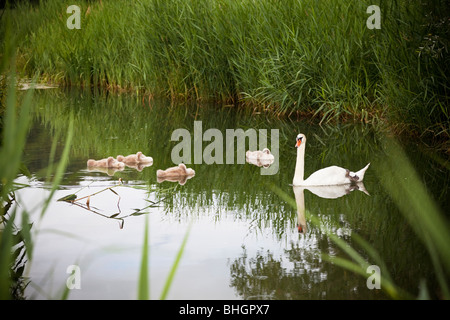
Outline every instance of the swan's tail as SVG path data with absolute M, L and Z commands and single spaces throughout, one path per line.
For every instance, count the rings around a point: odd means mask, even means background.
M 354 174 L 359 178 L 358 181 L 363 181 L 364 176 L 366 171 L 370 165 L 370 164 L 369 162 L 366 166 Z

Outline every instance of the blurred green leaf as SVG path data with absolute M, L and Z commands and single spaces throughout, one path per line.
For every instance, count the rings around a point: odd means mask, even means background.
M 74 194 L 70 194 L 68 195 L 58 199 L 57 201 L 65 201 L 69 202 L 73 201 L 77 199 L 77 196 Z
M 145 221 L 145 226 L 143 244 L 142 248 L 141 263 L 139 276 L 138 287 L 138 300 L 146 300 L 150 299 L 149 284 L 149 275 L 148 277 L 149 267 L 148 263 L 149 255 L 149 241 L 148 236 L 149 232 L 148 221 L 148 216 L 146 216 Z

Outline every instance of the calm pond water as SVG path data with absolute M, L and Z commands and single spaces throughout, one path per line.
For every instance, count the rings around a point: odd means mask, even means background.
M 86 92 L 53 90 L 36 91 L 33 120 L 24 157 L 29 174 L 20 176 L 16 181 L 28 185 L 15 194 L 21 209 L 29 211 L 34 237 L 33 261 L 26 262 L 24 276 L 31 281 L 22 294 L 27 299 L 61 298 L 71 273 L 71 266 L 76 265 L 80 270 L 79 287 L 69 291 L 68 299 L 136 299 L 146 220 L 149 227 L 149 273 L 150 297 L 158 300 L 185 235 L 189 231 L 186 246 L 167 298 L 172 299 L 387 299 L 383 291 L 366 287 L 366 279 L 323 260 L 322 254 L 347 257 L 310 219 L 313 215 L 349 244 L 354 245 L 351 235 L 356 233 L 368 241 L 382 256 L 394 280 L 399 286 L 417 294 L 420 281 L 424 279 L 433 294 L 436 287 L 432 266 L 426 251 L 379 182 L 376 172 L 387 155 L 383 148 L 384 137 L 361 124 L 322 126 L 306 121 L 277 120 L 261 114 L 251 114 L 227 106 L 183 105 L 172 106 L 168 103 L 129 96 L 95 95 Z M 273 129 L 279 129 L 279 167 L 274 174 L 261 174 L 266 170 L 249 163 L 221 164 L 192 163 L 187 165 L 196 171 L 195 177 L 183 182 L 157 181 L 156 170 L 172 167 L 171 152 L 180 141 L 171 141 L 172 131 L 182 128 L 191 133 L 193 150 L 195 121 L 201 121 L 202 131 L 214 128 L 225 134 L 227 129 L 266 129 L 270 138 Z M 305 177 L 321 167 L 339 165 L 355 171 L 372 162 L 364 180 L 365 192 L 354 190 L 335 199 L 327 199 L 308 190 L 294 190 L 291 185 L 296 161 L 295 137 L 300 131 L 308 137 L 305 162 Z M 404 146 L 424 181 L 444 210 L 448 213 L 448 173 L 414 145 Z M 63 151 L 70 115 L 74 117 L 74 136 L 67 170 L 44 215 L 40 216 L 43 203 L 50 193 L 51 184 L 47 179 L 49 160 L 53 145 L 57 161 Z M 87 170 L 86 159 L 131 154 L 140 151 L 154 159 L 153 166 L 104 172 Z M 55 200 L 75 192 L 79 198 L 118 184 L 120 178 L 124 184 L 113 188 L 116 194 L 107 190 L 92 196 L 88 207 L 83 200 L 77 205 Z M 303 214 L 273 191 L 279 188 L 298 203 L 303 202 L 306 210 Z M 212 142 L 203 140 L 202 150 Z M 267 147 L 274 147 L 268 138 Z

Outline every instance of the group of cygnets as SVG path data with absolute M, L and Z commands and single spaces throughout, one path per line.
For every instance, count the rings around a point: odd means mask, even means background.
M 125 157 L 122 155 L 118 155 L 116 159 L 112 157 L 107 157 L 109 158 L 99 160 L 89 159 L 87 162 L 87 166 L 90 167 L 116 168 L 122 169 L 126 165 L 148 164 L 153 163 L 152 157 L 147 157 L 140 151 L 135 154 L 130 155 Z
M 127 156 L 119 155 L 115 158 L 111 156 L 105 159 L 98 160 L 90 159 L 87 162 L 87 166 L 90 168 L 96 167 L 99 168 L 103 168 L 122 169 L 126 166 L 132 167 L 145 166 L 153 164 L 153 158 L 145 155 L 140 151 L 135 154 L 132 154 Z M 157 170 L 157 174 L 158 182 L 166 180 L 175 179 L 178 181 L 182 181 L 184 177 L 191 177 L 195 175 L 195 170 L 188 168 L 182 163 L 177 166 L 169 168 L 165 170 Z
M 115 158 L 111 156 L 107 158 L 99 160 L 89 159 L 87 163 L 88 168 L 122 169 L 126 166 L 132 167 L 137 169 L 154 164 L 153 163 L 153 158 L 149 156 L 145 156 L 140 150 L 139 152 L 127 156 L 119 155 Z M 174 181 L 178 181 L 183 185 L 187 180 L 195 175 L 195 170 L 188 168 L 182 162 L 178 166 L 172 167 L 165 170 L 157 170 L 158 183 L 167 180 Z M 274 162 L 274 157 L 266 147 L 261 151 L 246 151 L 246 161 L 258 166 L 267 166 Z

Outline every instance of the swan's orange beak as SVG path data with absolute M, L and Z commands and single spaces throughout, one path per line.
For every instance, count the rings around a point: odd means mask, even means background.
M 301 139 L 297 139 L 296 146 L 294 147 L 298 148 L 301 144 Z

